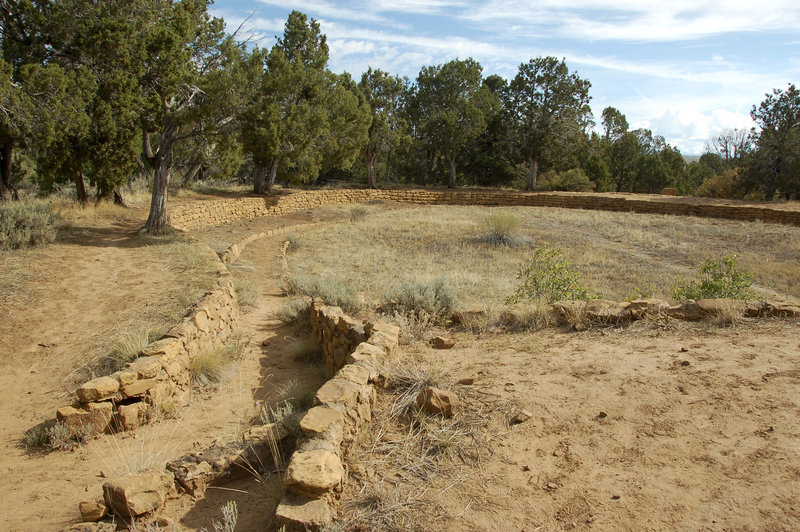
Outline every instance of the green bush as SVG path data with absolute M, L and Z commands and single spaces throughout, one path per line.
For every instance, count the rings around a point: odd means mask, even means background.
M 363 302 L 354 286 L 336 277 L 332 276 L 293 275 L 284 278 L 283 289 L 289 295 L 304 295 L 314 298 L 321 298 L 326 304 L 340 307 L 347 314 L 357 314 L 363 307 Z
M 536 189 L 544 191 L 566 191 L 589 192 L 594 191 L 595 185 L 582 169 L 572 169 L 560 173 L 552 172 L 546 172 L 537 180 Z
M 739 271 L 737 267 L 737 256 L 733 254 L 719 259 L 708 258 L 699 269 L 701 277 L 700 281 L 686 282 L 678 277 L 673 293 L 673 298 L 678 301 L 695 300 L 706 298 L 716 298 L 747 299 L 752 297 L 752 273 Z
M 598 297 L 583 286 L 580 272 L 575 269 L 563 255 L 560 249 L 551 247 L 550 242 L 544 242 L 541 246 L 537 247 L 529 264 L 518 273 L 517 277 L 522 283 L 514 294 L 506 299 L 506 303 L 515 303 L 525 300 L 543 300 L 549 302 L 564 300 L 585 300 L 594 299 Z
M 526 239 L 514 233 L 520 227 L 520 221 L 518 217 L 512 213 L 505 211 L 494 211 L 483 219 L 483 223 L 485 234 L 479 239 L 488 244 L 500 246 L 515 247 L 524 243 Z
M 24 200 L 0 203 L 0 249 L 5 250 L 23 248 L 42 245 L 53 242 L 56 236 L 56 226 L 57 218 L 46 203 L 36 200 Z
M 455 290 L 445 278 L 438 278 L 431 282 L 417 281 L 405 281 L 385 294 L 381 310 L 388 314 L 419 314 L 423 312 L 435 320 L 440 320 L 451 315 L 457 303 L 457 295 Z

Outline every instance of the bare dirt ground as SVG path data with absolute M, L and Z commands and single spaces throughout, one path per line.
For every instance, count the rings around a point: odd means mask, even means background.
M 270 239 L 251 244 L 258 261 L 243 263 L 261 296 L 259 307 L 243 316 L 243 331 L 252 338 L 249 347 L 216 392 L 198 391 L 190 406 L 179 410 L 176 417 L 137 429 L 136 433 L 102 437 L 69 451 L 43 452 L 23 446 L 26 431 L 45 420 L 54 418 L 56 409 L 72 401 L 70 393 L 86 373 L 87 358 L 93 356 L 92 345 L 122 326 L 159 314 L 188 293 L 185 268 L 160 250 L 159 244 L 143 240 L 136 233 L 147 213 L 140 210 L 115 223 L 98 222 L 68 229 L 56 244 L 45 248 L 0 255 L 3 273 L 0 309 L 4 318 L 0 325 L 0 415 L 1 477 L 0 530 L 57 530 L 79 521 L 78 502 L 99 497 L 105 477 L 148 467 L 162 467 L 169 460 L 238 436 L 256 413 L 255 401 L 267 399 L 284 380 L 303 376 L 309 368 L 283 356 L 290 331 L 272 316 L 281 301 L 276 275 L 280 267 L 280 239 Z M 212 519 L 219 519 L 219 504 L 205 512 L 184 510 L 173 514 L 185 531 L 211 527 Z M 226 246 L 248 234 L 244 226 L 223 229 Z M 245 524 L 253 513 L 270 514 L 254 506 L 241 512 Z M 288 226 L 302 220 L 294 219 L 270 222 Z
M 345 518 L 364 529 L 364 506 L 398 514 L 389 521 L 420 530 L 784 530 L 800 529 L 800 339 L 798 321 L 745 322 L 725 329 L 705 324 L 647 324 L 577 333 L 551 329 L 529 334 L 475 336 L 469 333 L 455 334 L 456 348 L 440 352 L 423 346 L 407 348 L 406 355 L 441 373 L 440 382 L 465 400 L 461 417 L 470 418 L 481 412 L 483 451 L 478 460 L 463 462 L 451 451 L 445 465 L 424 481 L 402 469 L 379 442 L 391 441 L 394 435 L 385 431 L 368 438 L 353 459 L 361 466 L 344 496 L 356 502 L 346 506 Z M 393 508 L 386 500 L 398 500 L 391 492 L 412 494 L 404 509 Z M 518 424 L 513 418 L 524 410 L 532 417 Z M 475 379 L 472 385 L 455 384 L 465 378 Z

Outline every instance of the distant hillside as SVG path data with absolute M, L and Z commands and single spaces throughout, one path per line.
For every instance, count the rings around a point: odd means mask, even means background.
M 696 162 L 700 160 L 701 155 L 683 155 L 684 161 L 688 164 L 692 162 Z

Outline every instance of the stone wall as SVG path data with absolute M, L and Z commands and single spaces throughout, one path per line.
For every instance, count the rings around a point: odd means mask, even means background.
M 221 347 L 238 325 L 239 312 L 231 274 L 207 245 L 197 243 L 217 260 L 217 270 L 214 286 L 196 303 L 179 324 L 172 327 L 164 337 L 143 349 L 140 357 L 112 375 L 97 378 L 80 385 L 75 392 L 77 400 L 74 404 L 59 408 L 56 415 L 58 420 L 68 426 L 72 433 L 88 436 L 120 430 L 131 430 L 148 421 L 153 410 L 161 408 L 169 401 L 175 406 L 184 403 L 192 382 L 191 368 L 193 359 L 204 347 Z
M 337 509 L 338 497 L 345 479 L 343 457 L 365 425 L 371 421 L 372 409 L 376 395 L 374 385 L 382 381 L 380 369 L 386 358 L 391 356 L 398 344 L 399 327 L 384 323 L 360 324 L 345 314 L 337 307 L 326 306 L 321 300 L 313 300 L 310 309 L 310 319 L 315 338 L 322 342 L 325 367 L 333 377 L 318 390 L 315 397 L 315 404 L 299 422 L 303 433 L 289 462 L 284 479 L 286 493 L 276 511 L 276 525 L 288 531 L 318 530 L 332 523 Z
M 337 205 L 380 200 L 429 205 L 443 204 L 448 205 L 516 206 L 550 207 L 707 217 L 748 221 L 760 220 L 764 222 L 800 225 L 800 211 L 782 204 L 754 203 L 665 196 L 603 193 L 527 192 L 468 189 L 451 190 L 429 189 L 404 189 L 382 190 L 360 189 L 297 191 L 279 195 L 196 201 L 173 206 L 170 210 L 170 224 L 177 229 L 187 230 L 265 216 L 277 216 L 310 209 L 322 205 Z

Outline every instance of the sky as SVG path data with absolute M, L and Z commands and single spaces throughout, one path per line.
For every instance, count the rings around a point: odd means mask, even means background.
M 750 110 L 775 88 L 785 90 L 790 83 L 800 84 L 800 3 L 796 0 L 663 0 L 656 2 L 645 0 L 359 0 L 348 2 L 333 0 L 216 0 L 211 13 L 224 18 L 230 32 L 239 28 L 257 46 L 269 48 L 282 33 L 289 12 L 297 9 L 318 21 L 330 48 L 329 68 L 335 72 L 348 71 L 356 80 L 370 66 L 414 80 L 422 67 L 470 57 L 482 63 L 484 76 L 498 74 L 509 80 L 515 76 L 521 63 L 542 55 L 564 58 L 570 70 L 591 82 L 591 106 L 598 125 L 603 108 L 613 106 L 625 114 L 632 128 L 649 128 L 688 155 L 702 154 L 708 140 L 725 128 L 752 128 Z

